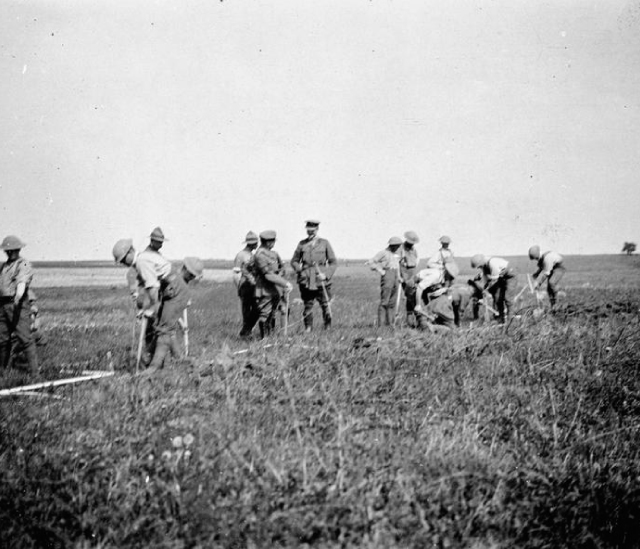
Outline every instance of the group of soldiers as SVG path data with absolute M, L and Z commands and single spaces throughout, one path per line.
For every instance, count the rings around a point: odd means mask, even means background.
M 439 237 L 440 248 L 428 258 L 425 269 L 418 270 L 417 233 L 407 230 L 403 238 L 391 237 L 386 247 L 366 263 L 381 276 L 377 326 L 390 326 L 397 320 L 401 294 L 405 297 L 406 321 L 410 326 L 433 331 L 448 330 L 460 324 L 461 317 L 469 303 L 473 303 L 473 317 L 477 320 L 481 304 L 501 323 L 506 323 L 513 312 L 513 297 L 518 275 L 506 259 L 478 254 L 471 257 L 471 266 L 479 272 L 465 284 L 455 284 L 459 272 L 448 236 Z M 112 251 L 115 262 L 128 267 L 127 280 L 138 318 L 143 322 L 144 343 L 143 364 L 160 369 L 170 354 L 178 356 L 182 355 L 176 336 L 178 329 L 186 330 L 186 312 L 189 302 L 187 284 L 202 277 L 203 263 L 198 257 L 186 257 L 179 266 L 173 264 L 159 252 L 166 240 L 162 228 L 156 227 L 149 236 L 149 245 L 141 252 L 136 251 L 131 239 L 118 239 Z M 266 230 L 257 235 L 250 231 L 234 261 L 234 280 L 241 303 L 242 321 L 240 337 L 249 339 L 258 324 L 260 337 L 266 337 L 274 331 L 276 314 L 280 309 L 288 319 L 291 284 L 286 278 L 284 262 L 275 250 L 276 231 Z M 31 285 L 33 270 L 31 264 L 19 254 L 26 244 L 11 234 L 4 238 L 0 246 L 8 260 L 0 266 L 0 367 L 6 368 L 16 354 L 21 353 L 32 373 L 38 372 L 36 342 L 44 336 L 39 330 L 38 309 Z M 311 218 L 305 224 L 307 236 L 298 243 L 290 262 L 295 273 L 304 308 L 302 318 L 306 332 L 313 330 L 313 310 L 315 302 L 320 304 L 324 328 L 329 329 L 332 323 L 332 279 L 337 267 L 337 259 L 329 241 L 318 236 L 320 221 Z M 538 245 L 529 248 L 528 255 L 538 265 L 532 276 L 532 293 L 546 283 L 551 307 L 555 307 L 558 285 L 565 272 L 562 256 L 554 251 L 541 252 Z M 490 296 L 494 309 L 487 303 Z
M 426 268 L 418 270 L 418 255 L 414 245 L 420 241 L 415 231 L 407 231 L 404 235 L 404 240 L 398 237 L 390 238 L 387 246 L 366 263 L 381 275 L 381 289 L 377 326 L 392 325 L 392 311 L 396 321 L 399 311 L 401 289 L 405 296 L 407 323 L 411 326 L 436 332 L 448 330 L 460 324 L 460 318 L 471 301 L 473 310 L 473 319 L 478 320 L 481 304 L 502 324 L 508 323 L 514 309 L 514 295 L 517 284 L 517 272 L 506 259 L 499 257 L 487 257 L 481 254 L 473 255 L 470 266 L 479 272 L 465 284 L 454 284 L 459 271 L 451 246 L 451 237 L 444 235 L 439 238 L 440 249 L 428 258 Z M 555 308 L 558 285 L 565 272 L 562 256 L 553 250 L 542 253 L 538 244 L 528 249 L 529 259 L 537 262 L 537 269 L 532 275 L 531 292 L 535 292 L 546 282 L 551 307 Z M 493 302 L 493 308 L 488 302 L 489 296 Z
M 131 239 L 119 239 L 113 247 L 112 253 L 116 263 L 128 267 L 127 278 L 129 289 L 139 317 L 142 321 L 141 334 L 142 347 L 138 362 L 145 366 L 156 369 L 162 368 L 168 356 L 181 357 L 182 353 L 177 337 L 178 328 L 187 329 L 186 309 L 190 303 L 187 285 L 193 280 L 201 278 L 203 273 L 203 263 L 198 257 L 186 257 L 180 266 L 175 265 L 163 256 L 160 251 L 166 239 L 161 228 L 157 227 L 149 234 L 150 242 L 146 249 L 140 252 L 136 251 Z
M 236 256 L 234 263 L 234 279 L 241 302 L 242 318 L 241 338 L 250 338 L 253 328 L 258 324 L 261 338 L 271 334 L 275 326 L 275 316 L 281 306 L 285 315 L 289 315 L 289 297 L 293 285 L 284 277 L 285 271 L 284 263 L 278 253 L 273 250 L 276 240 L 276 231 L 266 230 L 257 235 L 251 231 L 246 235 L 244 248 Z M 301 299 L 304 305 L 303 320 L 305 331 L 310 332 L 313 328 L 313 303 L 318 302 L 321 308 L 324 328 L 330 328 L 332 322 L 331 299 L 331 288 L 332 278 L 337 266 L 337 259 L 329 241 L 318 236 L 320 222 L 314 219 L 306 220 L 305 226 L 307 237 L 299 242 L 293 254 L 290 264 L 296 275 Z

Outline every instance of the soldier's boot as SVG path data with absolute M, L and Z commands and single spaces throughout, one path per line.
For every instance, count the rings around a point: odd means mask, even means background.
M 408 326 L 412 328 L 418 327 L 417 326 L 417 322 L 415 313 L 411 311 L 407 311 L 406 320 Z
M 263 339 L 269 335 L 270 333 L 270 326 L 268 321 L 259 321 L 259 326 L 260 338 Z
M 377 323 L 377 327 L 381 327 L 384 326 L 385 312 L 386 309 L 381 305 L 378 308 Z
M 385 324 L 386 326 L 390 326 L 391 324 L 391 312 L 389 308 L 385 308 Z
M 30 374 L 34 375 L 38 374 L 39 370 L 36 346 L 35 342 L 32 341 L 31 343 L 27 345 L 24 349 L 24 353 L 27 360 L 29 370 Z
M 0 343 L 0 368 L 4 369 L 8 367 L 10 362 L 11 354 L 11 342 L 9 341 L 5 343 Z
M 183 358 L 184 353 L 175 333 L 171 333 L 169 342 L 171 355 L 175 358 Z
M 160 335 L 157 339 L 153 356 L 148 368 L 155 369 L 161 369 L 163 366 L 166 358 L 171 349 L 171 340 L 170 336 L 166 335 Z

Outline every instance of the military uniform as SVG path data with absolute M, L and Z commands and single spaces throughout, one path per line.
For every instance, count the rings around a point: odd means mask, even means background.
M 400 284 L 400 274 L 399 274 L 401 254 L 399 250 L 399 245 L 403 243 L 398 237 L 392 237 L 389 241 L 389 246 L 385 249 L 377 253 L 372 259 L 367 262 L 371 269 L 379 272 L 381 276 L 380 287 L 380 302 L 378 308 L 378 314 L 377 323 L 378 327 L 391 325 L 391 312 L 394 308 L 397 294 Z
M 176 335 L 178 327 L 178 321 L 187 305 L 188 299 L 186 284 L 177 269 L 157 251 L 149 247 L 142 252 L 134 256 L 132 267 L 135 271 L 138 288 L 138 305 L 140 309 L 150 301 L 146 299 L 149 292 L 154 291 L 158 292 L 159 305 L 154 323 L 149 322 L 145 339 L 145 353 L 143 362 L 154 368 L 161 368 L 169 350 L 175 357 L 180 353 Z
M 0 268 L 0 367 L 4 368 L 8 366 L 11 355 L 11 340 L 14 335 L 26 356 L 31 373 L 38 373 L 38 364 L 35 341 L 31 329 L 31 321 L 28 306 L 29 287 L 33 277 L 33 270 L 31 264 L 17 253 L 13 257 L 8 254 L 13 251 L 18 251 L 25 245 L 16 237 L 11 236 L 4 239 L 0 247 L 7 252 L 8 259 Z M 18 296 L 19 288 L 23 289 L 22 295 Z
M 492 296 L 498 313 L 498 320 L 504 324 L 512 313 L 513 297 L 517 283 L 517 273 L 515 269 L 511 267 L 508 261 L 499 257 L 491 257 L 480 266 L 482 277 L 480 283 L 484 289 Z
M 400 275 L 405 296 L 407 319 L 408 323 L 413 326 L 415 323 L 414 311 L 416 303 L 416 296 L 415 275 L 417 271 L 418 261 L 418 253 L 414 245 L 420 241 L 416 233 L 412 231 L 408 231 L 404 234 L 405 240 L 400 249 L 401 258 L 399 263 Z
M 291 266 L 296 272 L 301 297 L 304 303 L 303 319 L 305 327 L 309 330 L 313 327 L 313 317 L 312 313 L 314 302 L 318 301 L 321 307 L 325 329 L 330 327 L 332 320 L 330 307 L 331 293 L 331 279 L 337 267 L 337 260 L 329 241 L 314 235 L 300 241 L 296 248 L 291 261 Z M 320 222 L 308 221 L 306 225 L 316 227 Z M 327 279 L 320 280 L 319 273 L 323 274 Z
M 556 303 L 557 288 L 559 283 L 565 274 L 566 270 L 563 264 L 563 257 L 556 252 L 549 251 L 542 254 L 537 261 L 537 269 L 532 276 L 536 281 L 536 286 L 540 286 L 547 280 L 547 292 L 552 308 Z
M 458 269 L 455 260 L 453 252 L 449 247 L 451 240 L 448 236 L 443 236 L 438 240 L 441 244 L 440 249 L 427 259 L 427 268 L 438 269 L 442 272 L 443 279 L 446 286 L 450 287 L 458 273 Z
M 250 336 L 253 328 L 258 320 L 258 313 L 255 292 L 256 282 L 254 274 L 250 271 L 253 259 L 253 252 L 258 241 L 258 236 L 249 231 L 245 240 L 246 247 L 237 254 L 234 261 L 234 279 L 241 304 L 242 326 L 240 333 L 240 337 L 246 337 Z
M 255 294 L 257 302 L 258 323 L 261 337 L 270 336 L 275 326 L 275 315 L 281 296 L 281 288 L 290 289 L 290 285 L 282 276 L 284 265 L 281 258 L 277 252 L 269 248 L 267 242 L 275 241 L 275 231 L 263 231 L 260 235 L 261 245 L 256 251 L 253 258 L 253 271 L 256 279 Z

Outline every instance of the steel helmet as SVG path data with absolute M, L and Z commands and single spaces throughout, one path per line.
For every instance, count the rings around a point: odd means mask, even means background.
M 256 235 L 253 231 L 249 231 L 246 236 L 244 242 L 246 244 L 251 244 L 258 243 L 258 235 Z
M 166 239 L 162 230 L 160 227 L 155 227 L 149 236 L 150 236 L 150 239 L 159 242 L 164 242 L 168 240 L 169 239 Z
M 411 244 L 416 244 L 419 242 L 419 238 L 416 232 L 414 231 L 407 231 L 404 233 L 404 237 L 407 242 Z
M 531 260 L 538 259 L 540 258 L 540 247 L 537 245 L 535 245 L 530 247 L 528 251 L 528 255 Z
M 471 267 L 474 268 L 482 267 L 486 263 L 486 259 L 484 255 L 480 254 L 475 254 L 471 259 Z
M 439 238 L 439 242 L 443 244 L 449 244 L 451 243 L 451 239 L 449 236 L 445 235 L 444 235 Z
M 400 245 L 403 243 L 402 239 L 396 236 L 389 238 L 388 245 L 392 246 L 399 245 Z
M 116 263 L 121 263 L 128 253 L 133 247 L 133 243 L 132 239 L 121 239 L 116 242 L 113 248 L 112 252 Z
M 204 267 L 202 262 L 199 258 L 195 257 L 185 257 L 183 263 L 186 270 L 193 274 L 196 278 L 200 278 L 202 276 Z
M 22 249 L 26 244 L 20 240 L 16 235 L 10 235 L 5 237 L 0 245 L 0 248 L 6 251 Z

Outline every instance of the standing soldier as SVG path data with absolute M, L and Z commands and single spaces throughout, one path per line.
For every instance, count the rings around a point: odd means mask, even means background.
M 544 284 L 545 280 L 547 281 L 547 291 L 552 309 L 555 308 L 558 285 L 564 275 L 566 270 L 563 264 L 563 258 L 558 252 L 550 251 L 541 254 L 539 245 L 530 246 L 528 253 L 530 260 L 537 260 L 537 269 L 532 276 L 535 282 L 533 289 L 536 290 Z
M 278 253 L 273 250 L 276 240 L 276 231 L 267 230 L 260 233 L 260 246 L 256 251 L 253 258 L 253 269 L 256 279 L 255 295 L 257 300 L 258 320 L 261 339 L 271 334 L 275 325 L 275 315 L 281 296 L 281 288 L 286 293 L 291 292 L 292 286 L 282 275 L 284 266 Z
M 290 264 L 297 274 L 297 280 L 304 305 L 303 318 L 306 332 L 311 332 L 313 325 L 313 306 L 316 299 L 321 305 L 325 330 L 331 326 L 332 319 L 330 306 L 331 294 L 331 279 L 337 267 L 337 260 L 329 241 L 317 236 L 320 222 L 316 220 L 307 220 L 306 225 L 307 238 L 299 242 Z
M 405 296 L 406 306 L 407 323 L 413 328 L 416 324 L 415 314 L 416 298 L 416 290 L 414 277 L 417 271 L 418 259 L 418 255 L 415 246 L 419 241 L 418 235 L 413 231 L 408 231 L 404 233 L 404 241 L 400 250 L 401 254 L 400 265 L 400 276 Z
M 439 250 L 428 259 L 427 264 L 427 268 L 432 268 L 439 269 L 442 273 L 444 280 L 444 282 L 447 287 L 451 286 L 459 271 L 455 260 L 453 252 L 449 247 L 452 239 L 448 236 L 444 235 L 439 238 L 441 246 Z
M 0 267 L 0 367 L 7 368 L 11 354 L 11 336 L 15 335 L 25 354 L 31 374 L 38 374 L 38 364 L 35 341 L 32 335 L 31 322 L 28 306 L 28 292 L 33 276 L 31 264 L 25 259 L 20 256 L 20 250 L 26 245 L 16 236 L 11 235 L 4 238 L 0 246 L 5 252 L 8 260 Z
M 393 236 L 389 239 L 387 248 L 379 252 L 371 259 L 367 263 L 371 269 L 377 271 L 381 276 L 380 289 L 381 287 L 380 302 L 378 309 L 377 326 L 379 327 L 391 325 L 391 312 L 394 308 L 396 295 L 399 290 L 400 282 L 400 262 L 401 256 L 399 249 L 403 242 L 401 238 Z
M 233 270 L 234 274 L 234 282 L 236 285 L 241 304 L 242 322 L 242 327 L 239 336 L 243 338 L 247 338 L 251 336 L 252 330 L 258 319 L 255 292 L 256 283 L 255 277 L 249 268 L 254 252 L 258 245 L 258 236 L 250 230 L 247 234 L 244 242 L 245 246 L 235 257 Z
M 488 292 L 493 297 L 494 303 L 498 313 L 498 319 L 500 323 L 504 324 L 509 318 L 512 313 L 513 299 L 513 295 L 517 282 L 517 274 L 514 268 L 510 266 L 508 261 L 499 257 L 486 258 L 483 254 L 476 254 L 471 259 L 471 268 L 476 268 L 480 270 L 480 279 L 476 282 L 476 286 L 484 292 Z

